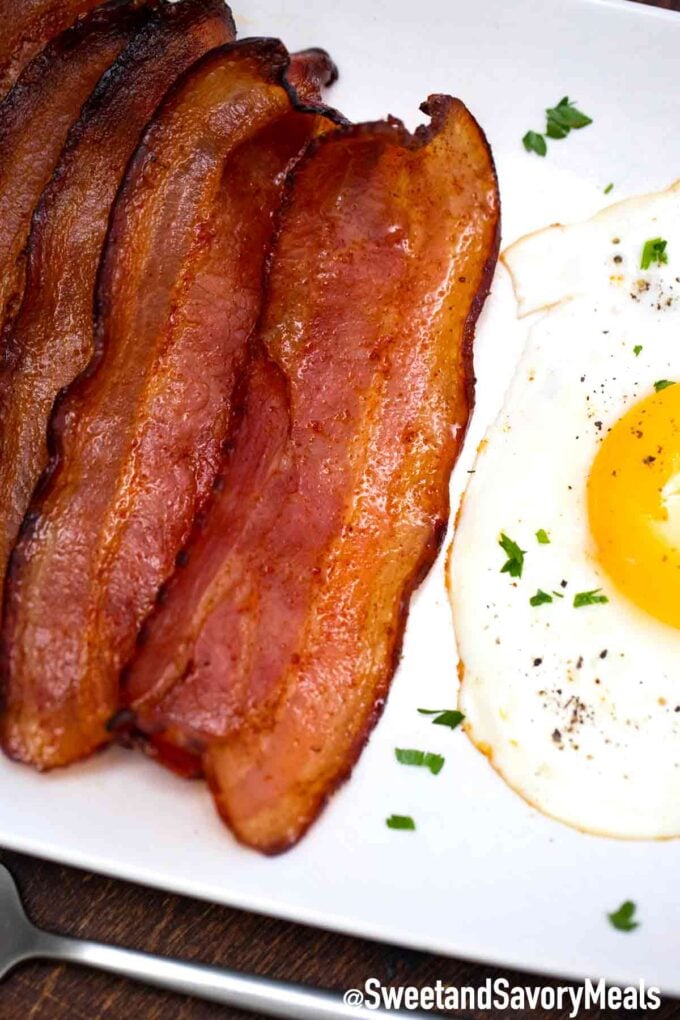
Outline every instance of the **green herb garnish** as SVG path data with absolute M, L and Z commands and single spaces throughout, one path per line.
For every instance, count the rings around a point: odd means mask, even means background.
M 386 821 L 387 828 L 398 830 L 407 830 L 411 831 L 416 829 L 415 823 L 412 817 L 392 814 Z
M 523 550 L 513 541 L 506 535 L 502 533 L 498 543 L 506 554 L 508 558 L 506 562 L 501 569 L 501 572 L 508 572 L 512 578 L 520 578 L 522 575 L 525 550 Z
M 541 528 L 536 531 L 535 535 L 538 543 L 541 544 L 550 544 L 550 539 L 548 534 L 545 530 Z
M 547 146 L 544 136 L 534 131 L 528 131 L 523 138 L 522 141 L 525 148 L 528 152 L 533 152 L 540 156 L 545 156 L 547 152 Z
M 565 95 L 555 107 L 546 109 L 547 125 L 546 133 L 551 137 L 558 138 L 566 137 L 571 129 L 580 129 L 591 124 L 593 120 L 576 108 L 574 104 Z M 555 133 L 551 135 L 552 129 Z
M 600 588 L 594 590 L 581 592 L 574 595 L 573 606 L 576 608 L 598 604 L 604 604 L 609 602 L 608 597 L 602 594 Z
M 419 708 L 418 713 L 425 715 L 434 715 L 438 718 L 433 719 L 433 724 L 446 726 L 452 729 L 456 729 L 465 719 L 464 714 L 457 710 L 434 710 Z
M 445 763 L 445 758 L 440 755 L 415 749 L 409 749 L 395 748 L 395 755 L 398 762 L 402 764 L 428 768 L 433 775 L 438 775 Z
M 592 123 L 592 119 L 576 108 L 574 104 L 565 95 L 555 107 L 546 109 L 546 126 L 545 135 L 551 139 L 558 140 L 567 137 L 571 130 L 582 128 Z M 528 131 L 522 139 L 525 149 L 544 157 L 547 152 L 547 144 L 544 135 L 534 131 Z M 604 192 L 608 193 L 613 187 L 611 183 Z
M 639 926 L 639 922 L 632 920 L 636 910 L 636 904 L 632 901 L 624 901 L 617 910 L 606 915 L 613 927 L 620 931 L 630 932 Z
M 668 263 L 668 255 L 666 251 L 667 241 L 660 238 L 654 238 L 646 241 L 643 247 L 641 258 L 640 267 L 643 270 L 648 270 L 653 262 L 659 265 Z
M 564 126 L 557 121 L 553 119 L 548 118 L 547 122 L 546 131 L 547 138 L 548 137 L 555 140 L 560 140 L 566 137 L 569 133 L 570 129 Z
M 656 392 L 659 392 L 673 385 L 674 385 L 674 381 L 664 379 L 654 382 L 654 388 Z
M 614 183 L 610 183 L 602 190 L 604 190 L 604 194 L 607 195 L 612 191 L 614 187 Z
M 548 603 L 552 603 L 553 599 L 551 595 L 540 589 L 538 589 L 535 595 L 532 596 L 529 600 L 531 606 L 536 607 Z
M 634 346 L 633 350 L 634 354 L 637 358 L 643 349 L 642 345 L 639 344 Z

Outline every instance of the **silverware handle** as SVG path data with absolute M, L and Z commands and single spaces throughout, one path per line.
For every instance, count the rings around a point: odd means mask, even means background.
M 425 1020 L 425 1013 L 390 1011 L 346 1004 L 340 995 L 295 984 L 247 975 L 214 966 L 180 961 L 100 943 L 42 933 L 36 944 L 35 955 L 90 966 L 187 995 L 194 996 L 228 1005 L 244 1010 L 294 1020 L 370 1020 L 377 1017 L 388 1017 L 392 1020 Z

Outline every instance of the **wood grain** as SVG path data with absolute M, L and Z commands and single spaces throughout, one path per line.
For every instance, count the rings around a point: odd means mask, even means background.
M 361 986 L 373 975 L 386 984 L 428 986 L 440 979 L 451 986 L 480 985 L 488 978 L 504 976 L 514 984 L 537 984 L 540 980 L 532 976 L 342 936 L 159 892 L 5 851 L 2 858 L 18 880 L 27 909 L 35 922 L 47 929 L 179 957 L 213 963 L 263 975 L 340 990 Z M 0 988 L 0 1020 L 126 1020 L 137 1017 L 147 1020 L 246 1020 L 246 1013 L 172 995 L 92 971 L 48 964 L 28 964 L 15 971 Z M 658 1020 L 680 1017 L 680 1003 L 667 999 L 653 1016 Z M 568 1009 L 530 1015 L 536 1019 L 566 1020 Z M 680 0 L 637 0 L 679 12 Z M 471 1018 L 491 1017 L 490 1013 L 465 1012 Z M 558 985 L 566 982 L 541 979 L 540 983 Z M 605 1012 L 593 1011 L 590 1017 L 605 1017 Z
M 28 911 L 37 924 L 66 933 L 115 942 L 122 945 L 245 970 L 249 972 L 343 991 L 362 986 L 368 977 L 378 977 L 384 984 L 430 986 L 439 979 L 451 986 L 481 986 L 487 978 L 505 977 L 515 984 L 563 985 L 567 983 L 359 940 L 175 896 L 7 852 L 2 857 L 17 878 Z M 0 1017 L 4 1020 L 123 1020 L 136 1016 L 148 1020 L 243 1020 L 253 1015 L 196 1000 L 185 999 L 93 971 L 48 964 L 28 964 L 14 972 L 0 989 Z M 680 1015 L 678 1004 L 668 1000 L 653 1017 L 664 1020 Z M 531 1016 L 566 1020 L 569 1009 Z M 465 1017 L 489 1020 L 490 1013 L 466 1012 Z M 606 1015 L 595 1010 L 591 1017 Z

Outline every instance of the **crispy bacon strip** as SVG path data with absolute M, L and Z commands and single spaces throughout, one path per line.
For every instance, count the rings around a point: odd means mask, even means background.
M 240 841 L 267 853 L 282 851 L 299 839 L 338 784 L 348 775 L 381 710 L 398 659 L 410 595 L 434 560 L 448 517 L 448 480 L 463 437 L 473 396 L 471 352 L 474 324 L 492 278 L 499 238 L 499 200 L 492 158 L 478 125 L 458 100 L 434 95 L 425 107 L 433 123 L 411 137 L 397 121 L 352 127 L 321 138 L 297 167 L 286 195 L 261 328 L 263 353 L 253 361 L 222 484 L 148 624 L 126 680 L 126 698 L 138 726 L 170 764 L 200 754 L 219 810 Z
M 133 4 L 93 12 L 75 27 L 63 33 L 31 62 L 14 88 L 0 105 L 0 337 L 19 308 L 25 281 L 25 260 L 23 254 L 29 234 L 32 213 L 57 162 L 69 130 L 78 118 L 83 105 L 104 72 L 119 55 L 148 14 L 146 9 L 137 10 Z
M 55 173 L 36 210 L 28 246 L 27 280 L 22 307 L 9 335 L 0 369 L 0 578 L 4 578 L 5 566 L 36 483 L 47 462 L 46 434 L 48 420 L 57 392 L 85 368 L 93 353 L 92 307 L 96 272 L 106 232 L 110 210 L 125 169 L 146 124 L 174 79 L 207 50 L 233 39 L 233 22 L 223 0 L 185 0 L 179 5 L 163 4 L 133 39 L 96 88 L 71 133 Z
M 48 42 L 70 26 L 82 15 L 99 5 L 102 0 L 0 0 L 0 97 L 4 96 L 14 84 L 23 69 L 43 48 Z
M 319 48 L 309 48 L 309 49 L 292 54 L 288 74 L 288 80 L 293 86 L 300 100 L 313 103 L 321 101 L 322 89 L 331 85 L 339 78 L 338 69 L 326 50 Z
M 287 166 L 311 136 L 327 123 L 324 115 L 298 112 L 285 76 L 289 56 L 276 40 L 254 40 L 211 51 L 173 89 L 143 137 L 116 201 L 98 284 L 97 357 L 60 403 L 52 427 L 53 461 L 42 491 L 30 510 L 8 570 L 3 638 L 6 710 L 2 722 L 3 745 L 10 755 L 45 769 L 84 756 L 108 739 L 106 723 L 117 707 L 119 665 L 132 654 L 136 633 L 213 483 L 229 421 L 232 388 L 260 307 L 263 266 Z

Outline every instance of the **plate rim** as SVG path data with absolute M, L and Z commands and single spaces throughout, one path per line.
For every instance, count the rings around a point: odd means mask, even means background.
M 237 887 L 226 888 L 224 896 L 216 898 L 213 890 L 202 889 L 200 880 L 187 877 L 180 880 L 157 873 L 153 869 L 119 862 L 115 859 L 53 844 L 41 837 L 32 838 L 7 834 L 0 836 L 0 849 L 37 857 L 53 862 L 178 895 L 196 898 L 209 903 L 358 938 L 402 946 L 437 955 L 457 958 L 491 967 L 506 968 L 538 976 L 549 976 L 582 983 L 588 975 L 582 967 L 566 965 L 555 960 L 534 965 L 519 953 L 515 956 L 512 952 L 490 953 L 481 946 L 461 945 L 450 935 L 445 945 L 440 938 L 406 934 L 385 923 L 371 922 L 325 909 L 316 911 L 305 906 L 301 908 L 269 896 L 260 896 L 248 892 L 242 895 Z M 680 12 L 648 5 L 632 0 L 569 0 L 574 7 L 599 8 L 611 11 L 614 18 L 623 13 L 670 23 L 680 29 Z M 626 986 L 632 982 L 629 975 L 614 970 L 596 975 L 609 983 Z M 663 995 L 680 996 L 680 975 L 676 987 L 660 987 Z

